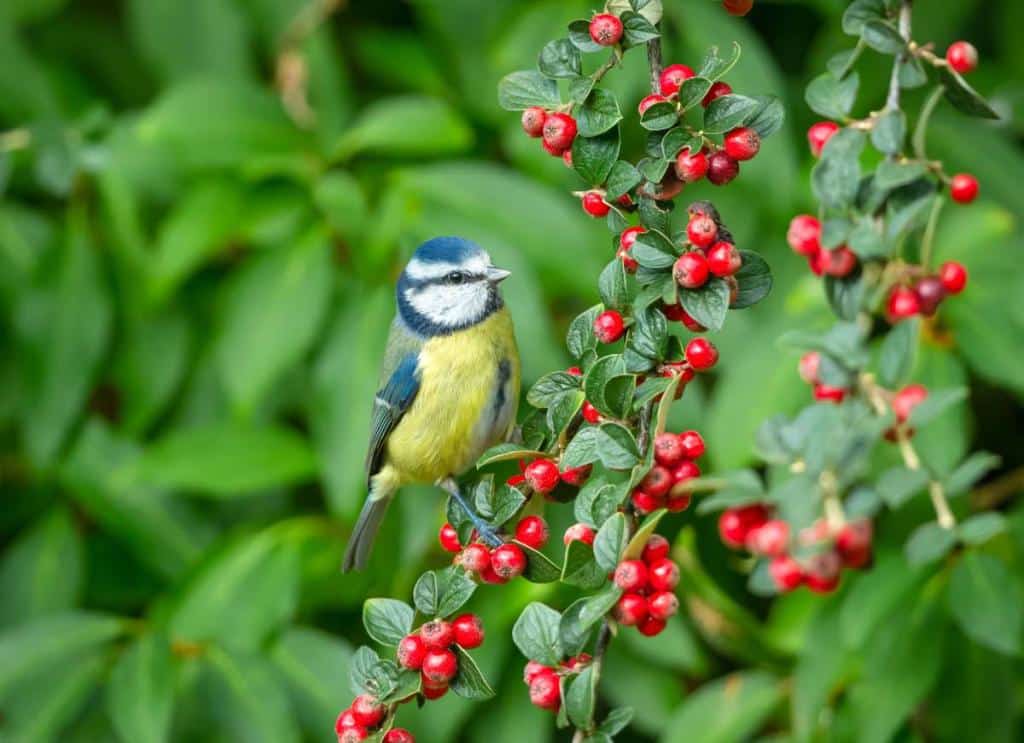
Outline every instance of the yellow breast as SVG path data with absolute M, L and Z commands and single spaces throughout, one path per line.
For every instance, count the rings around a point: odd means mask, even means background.
M 433 482 L 441 478 L 462 473 L 490 446 L 505 438 L 514 424 L 519 390 L 519 360 L 511 319 L 506 309 L 502 309 L 484 321 L 466 330 L 429 340 L 420 352 L 419 363 L 420 388 L 412 405 L 389 437 L 386 462 L 397 471 L 401 482 Z

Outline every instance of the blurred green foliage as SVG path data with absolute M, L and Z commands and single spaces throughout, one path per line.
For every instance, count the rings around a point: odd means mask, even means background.
M 596 299 L 596 278 L 611 252 L 605 227 L 584 217 L 570 195 L 576 176 L 520 133 L 517 118 L 497 109 L 494 85 L 505 72 L 531 66 L 542 43 L 591 9 L 583 0 L 416 0 L 385 3 L 303 0 L 5 0 L 0 6 L 0 482 L 0 741 L 331 741 L 333 717 L 349 700 L 347 664 L 352 647 L 365 639 L 357 618 L 366 595 L 406 595 L 423 567 L 444 563 L 434 540 L 443 500 L 428 490 L 405 493 L 389 518 L 370 572 L 343 578 L 337 571 L 347 532 L 364 495 L 362 461 L 378 361 L 392 311 L 391 284 L 413 247 L 430 235 L 460 234 L 478 241 L 515 274 L 506 289 L 522 349 L 525 384 L 567 362 L 560 341 L 567 319 Z M 769 605 L 748 595 L 710 520 L 683 513 L 671 522 L 683 560 L 686 618 L 652 641 L 627 634 L 612 646 L 604 682 L 607 701 L 636 707 L 635 740 L 683 741 L 802 740 L 827 722 L 826 740 L 1010 741 L 1024 736 L 1019 617 L 987 619 L 1016 626 L 1018 641 L 996 648 L 969 638 L 934 607 L 944 591 L 972 584 L 956 573 L 922 576 L 906 568 L 899 547 L 928 506 L 917 501 L 880 524 L 878 565 L 826 601 L 801 592 Z M 914 35 L 943 47 L 958 37 L 974 40 L 983 60 L 973 80 L 1004 116 L 989 126 L 945 112 L 933 122 L 933 155 L 980 177 L 983 197 L 974 207 L 948 209 L 939 229 L 938 257 L 963 260 L 973 277 L 967 293 L 947 304 L 917 363 L 916 378 L 931 386 L 970 385 L 973 396 L 919 436 L 919 448 L 932 466 L 951 465 L 976 447 L 1003 455 L 997 494 L 1013 526 L 989 546 L 1017 568 L 975 554 L 967 567 L 999 591 L 1022 591 L 1024 512 L 1017 503 L 1024 446 L 1024 285 L 1021 199 L 1024 6 L 1012 0 L 918 0 Z M 695 383 L 672 423 L 705 431 L 712 470 L 750 462 L 753 431 L 770 414 L 795 411 L 809 394 L 775 340 L 784 330 L 829 322 L 820 287 L 784 245 L 785 224 L 810 204 L 802 86 L 842 47 L 841 0 L 759 1 L 748 19 L 731 19 L 711 0 L 666 0 L 665 59 L 694 62 L 709 44 L 740 41 L 745 53 L 730 80 L 784 98 L 790 119 L 734 186 L 713 195 L 741 245 L 759 249 L 773 265 L 778 288 L 763 305 L 732 320 L 721 339 L 722 368 L 710 384 Z M 529 706 L 508 628 L 532 599 L 561 600 L 551 589 L 519 582 L 475 597 L 490 639 L 476 655 L 500 695 L 485 706 L 450 698 L 400 715 L 422 742 L 555 740 L 551 717 Z M 647 73 L 637 54 L 610 82 L 629 101 L 643 96 Z M 880 102 L 889 72 L 879 55 L 862 76 L 864 95 Z M 550 514 L 556 534 L 572 517 L 566 509 Z

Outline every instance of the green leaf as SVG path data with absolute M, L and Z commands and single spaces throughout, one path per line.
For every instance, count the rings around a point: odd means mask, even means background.
M 925 175 L 928 171 L 922 163 L 902 163 L 888 160 L 880 163 L 875 173 L 874 187 L 885 190 L 890 190 L 910 183 Z
M 831 137 L 823 149 L 822 155 L 812 172 L 812 183 L 815 194 L 827 207 L 842 209 L 852 204 L 856 198 L 861 169 L 859 160 L 865 141 L 865 134 L 855 129 L 843 128 Z
M 679 113 L 675 104 L 667 101 L 653 104 L 642 113 L 640 121 L 641 126 L 650 131 L 660 131 L 668 129 L 674 126 L 679 121 Z
M 481 480 L 477 485 L 474 503 L 478 513 L 496 527 L 500 526 L 513 517 L 520 509 L 525 501 L 525 496 L 517 489 L 503 482 L 497 487 L 493 487 L 493 478 L 488 476 Z M 577 390 L 578 399 L 582 401 L 582 393 Z M 580 403 L 576 403 L 577 409 Z
M 595 688 L 596 683 L 593 673 L 593 665 L 587 667 L 573 679 L 566 681 L 567 687 L 565 694 L 565 702 L 569 719 L 577 728 L 586 729 L 591 723 L 594 712 L 595 702 Z
M 594 322 L 598 314 L 603 311 L 603 305 L 597 305 L 575 317 L 569 326 L 566 343 L 570 353 L 575 359 L 580 359 L 586 351 L 592 351 L 597 347 L 597 341 L 593 327 Z
M 603 619 L 617 603 L 623 592 L 612 582 L 606 587 L 597 593 L 580 601 L 573 605 L 571 617 L 568 611 L 566 618 L 570 626 L 563 626 L 562 632 L 581 637 L 594 625 Z
M 725 133 L 739 126 L 756 115 L 764 107 L 761 102 L 753 98 L 736 94 L 728 94 L 717 98 L 710 103 L 705 110 L 703 127 L 704 131 L 711 133 Z
M 730 309 L 741 309 L 749 307 L 759 302 L 769 294 L 773 285 L 773 278 L 769 265 L 759 254 L 752 251 L 741 250 L 742 265 L 734 275 L 739 287 L 735 301 L 730 305 Z
M 549 41 L 541 50 L 538 60 L 538 68 L 541 74 L 546 77 L 555 79 L 564 78 L 575 78 L 581 75 L 581 62 L 580 51 L 566 38 Z
M 913 368 L 916 360 L 919 329 L 919 324 L 916 318 L 898 324 L 889 331 L 884 340 L 880 349 L 879 362 L 879 379 L 882 385 L 889 388 L 893 388 L 905 382 Z
M 578 135 L 582 137 L 595 137 L 612 129 L 623 117 L 617 99 L 613 93 L 602 88 L 597 88 L 592 91 L 577 111 L 577 119 Z M 575 151 L 573 162 L 575 167 Z
M 826 276 L 824 280 L 825 293 L 831 307 L 837 316 L 846 321 L 855 321 L 864 300 L 865 288 L 860 271 L 855 271 L 854 273 L 842 278 Z
M 1002 561 L 990 555 L 970 549 L 956 566 L 951 575 L 947 594 L 950 613 L 964 632 L 976 642 L 1004 654 L 1017 655 L 1021 650 L 1022 619 L 1024 615 L 1024 597 L 1019 586 Z
M 862 40 L 874 50 L 884 54 L 895 55 L 903 51 L 907 44 L 906 40 L 902 37 L 897 28 L 890 22 L 878 19 L 871 19 L 864 24 L 861 33 Z
M 826 65 L 826 69 L 837 78 L 842 78 L 846 76 L 859 59 L 863 48 L 862 44 L 858 44 L 854 49 L 842 51 L 835 54 L 829 59 Z
M 372 598 L 365 601 L 363 607 L 363 624 L 369 636 L 379 643 L 388 646 L 396 646 L 411 631 L 414 614 L 412 607 L 402 601 L 386 598 Z
M 828 118 L 841 120 L 849 115 L 855 102 L 859 85 L 859 77 L 855 71 L 841 80 L 828 71 L 813 79 L 808 85 L 805 92 L 805 100 L 809 107 L 817 113 Z
M 956 528 L 958 537 L 965 545 L 980 545 L 1001 534 L 1005 533 L 1009 527 L 1008 520 L 999 512 L 988 512 L 975 515 L 959 523 Z
M 968 395 L 968 390 L 962 387 L 930 390 L 927 398 L 912 410 L 908 421 L 911 426 L 923 427 L 948 410 L 966 399 Z
M 748 671 L 729 675 L 702 686 L 679 706 L 665 726 L 661 740 L 665 743 L 706 743 L 751 740 L 757 731 L 778 706 L 785 692 L 783 684 L 772 675 L 759 671 Z
M 638 235 L 630 251 L 631 255 L 637 260 L 640 265 L 650 269 L 661 270 L 671 267 L 678 257 L 675 249 L 671 242 L 660 233 L 650 229 Z
M 288 429 L 272 427 L 254 427 L 231 423 L 220 423 L 198 427 L 173 429 L 170 433 L 150 446 L 136 463 L 121 474 L 125 482 L 191 490 L 213 496 L 226 497 L 246 494 L 309 479 L 316 471 L 316 458 L 305 440 Z
M 905 552 L 908 563 L 913 566 L 925 565 L 941 559 L 951 551 L 956 543 L 956 531 L 944 528 L 934 521 L 922 525 L 915 529 L 905 544 Z
M 589 32 L 590 21 L 581 19 L 573 21 L 568 25 L 569 35 L 569 39 L 574 46 L 582 52 L 590 53 L 599 52 L 607 48 L 594 42 Z
M 391 157 L 413 157 L 459 153 L 468 150 L 474 142 L 473 131 L 460 112 L 445 101 L 428 96 L 408 95 L 374 101 L 365 107 L 357 119 L 334 144 L 332 152 L 335 158 L 347 159 L 359 154 L 371 153 Z
M 685 80 L 681 85 L 678 92 L 677 97 L 679 104 L 684 110 L 688 110 L 700 104 L 710 89 L 713 83 L 712 80 L 702 76 L 695 76 Z
M 521 459 L 531 459 L 546 456 L 545 452 L 528 449 L 523 448 L 521 444 L 509 442 L 505 442 L 494 446 L 487 450 L 480 458 L 477 462 L 477 469 L 494 463 L 508 461 L 517 461 Z
M 711 330 L 720 330 L 724 324 L 729 307 L 729 286 L 723 279 L 714 278 L 698 289 L 685 289 L 680 292 L 680 302 L 687 313 L 702 325 Z
M 906 135 L 906 116 L 902 110 L 897 109 L 883 112 L 877 119 L 871 132 L 871 140 L 874 147 L 884 154 L 895 155 L 902 151 Z
M 627 546 L 628 534 L 625 516 L 621 513 L 616 513 L 603 524 L 596 534 L 593 547 L 594 558 L 598 566 L 607 573 L 614 571 L 621 560 Z
M 584 391 L 588 400 L 603 414 L 617 417 L 620 404 L 613 405 L 606 397 L 606 390 L 613 379 L 624 374 L 626 370 L 622 355 L 610 355 L 599 358 L 588 371 L 584 381 Z
M 619 132 L 616 127 L 597 136 L 578 136 L 574 139 L 572 147 L 572 161 L 574 170 L 590 185 L 599 186 L 607 179 L 619 155 L 620 141 Z
M 533 70 L 513 72 L 502 78 L 498 85 L 498 98 L 499 104 L 503 109 L 513 111 L 525 109 L 532 106 L 538 106 L 546 108 L 553 108 L 561 105 L 556 82 L 545 77 L 538 72 Z
M 659 33 L 655 25 L 642 14 L 630 11 L 621 14 L 620 18 L 624 25 L 623 45 L 627 47 L 638 45 L 659 37 Z
M 176 677 L 169 638 L 160 632 L 147 632 L 125 649 L 112 670 L 106 696 L 108 714 L 121 739 L 141 743 L 161 743 L 169 739 Z
M 495 696 L 495 692 L 482 673 L 473 658 L 465 649 L 456 645 L 455 650 L 458 661 L 458 673 L 450 682 L 451 691 L 462 698 L 473 700 L 482 700 L 489 699 Z
M 729 56 L 725 57 L 721 56 L 717 46 L 712 46 L 706 53 L 697 71 L 697 77 L 703 77 L 713 81 L 717 80 L 729 72 L 739 60 L 741 53 L 740 45 L 734 41 L 730 50 Z
M 601 587 L 606 581 L 606 573 L 602 571 L 595 561 L 592 547 L 579 540 L 573 540 L 566 548 L 560 579 L 564 583 L 586 589 L 593 589 Z M 611 486 L 605 484 L 606 488 Z
M 565 393 L 579 390 L 581 383 L 579 378 L 564 371 L 558 371 L 549 373 L 542 377 L 532 386 L 527 395 L 527 401 L 536 408 L 546 408 L 562 397 Z
M 945 479 L 944 486 L 947 494 L 952 497 L 963 494 L 969 490 L 989 472 L 997 468 L 1001 462 L 1001 457 L 987 452 L 974 452 L 958 465 L 956 469 Z
M 600 430 L 595 427 L 584 427 L 579 430 L 569 443 L 562 456 L 561 467 L 568 469 L 575 468 L 594 463 L 599 459 L 598 445 L 600 437 Z
M 961 75 L 944 64 L 938 68 L 939 77 L 946 89 L 945 97 L 953 106 L 965 114 L 979 118 L 990 119 L 999 119 L 999 115 L 980 94 L 975 91 Z
M 616 470 L 629 470 L 640 460 L 640 455 L 634 435 L 625 427 L 616 423 L 605 423 L 596 429 L 596 444 L 597 454 L 601 462 L 607 469 Z
M 454 613 L 468 601 L 476 589 L 476 583 L 463 572 L 453 566 L 440 571 L 428 571 L 420 576 L 413 588 L 413 602 L 418 611 L 429 616 L 446 617 Z
M 526 606 L 514 625 L 512 631 L 513 642 L 522 654 L 529 659 L 553 667 L 558 665 L 563 657 L 559 636 L 559 625 L 562 617 L 558 612 L 539 602 L 532 602 Z
M 250 741 L 254 743 L 297 743 L 300 737 L 285 689 L 274 669 L 262 656 L 237 654 L 213 647 L 204 656 L 212 683 L 207 691 L 207 700 L 217 712 L 217 720 L 223 727 L 228 739 Z
M 842 17 L 842 28 L 844 33 L 855 36 L 860 36 L 866 23 L 872 20 L 883 20 L 886 16 L 886 7 L 885 0 L 855 0 L 845 10 Z
M 520 542 L 516 542 L 525 555 L 527 563 L 523 576 L 530 582 L 540 584 L 558 581 L 562 573 L 561 568 L 541 552 Z
M 878 493 L 890 508 L 898 508 L 908 501 L 912 496 L 922 491 L 927 485 L 930 479 L 928 474 L 925 470 L 919 469 L 913 470 L 901 465 L 897 465 L 883 472 L 877 483 L 877 489 Z
M 667 510 L 663 509 L 659 509 L 645 517 L 630 540 L 624 551 L 623 559 L 628 560 L 639 559 L 648 541 L 655 531 L 660 520 L 667 514 Z
M 640 174 L 631 163 L 620 160 L 613 164 L 606 180 L 606 193 L 608 198 L 614 200 L 626 193 L 639 184 L 642 178 Z
M 928 81 L 928 77 L 923 64 L 920 59 L 915 56 L 905 55 L 899 58 L 897 64 L 897 76 L 900 87 L 904 89 L 912 89 L 925 85 Z
M 351 658 L 350 669 L 350 688 L 354 695 L 378 691 L 377 668 L 381 667 L 386 677 L 386 666 L 381 666 L 381 660 L 375 651 L 367 646 L 360 646 Z M 386 688 L 385 693 L 390 692 Z
M 623 262 L 618 258 L 614 258 L 602 271 L 599 277 L 598 286 L 602 301 L 606 307 L 622 310 L 628 306 L 631 291 Z
M 751 98 L 757 102 L 758 107 L 751 112 L 744 121 L 744 125 L 753 128 L 763 140 L 781 129 L 785 121 L 785 108 L 780 100 L 774 96 L 754 96 Z
M 614 736 L 621 732 L 627 727 L 634 717 L 634 709 L 630 707 L 618 707 L 609 711 L 606 717 L 599 725 L 599 731 L 604 733 L 609 736 Z

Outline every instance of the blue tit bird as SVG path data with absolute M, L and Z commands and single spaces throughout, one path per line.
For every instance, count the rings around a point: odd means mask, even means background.
M 437 237 L 420 245 L 403 271 L 396 287 L 397 311 L 389 333 L 379 388 L 374 401 L 366 466 L 369 493 L 350 538 L 342 566 L 344 572 L 365 567 L 378 529 L 390 502 L 401 485 L 416 483 L 438 484 L 458 501 L 485 540 L 496 541 L 494 535 L 466 504 L 454 479 L 472 466 L 486 449 L 506 439 L 514 427 L 519 395 L 520 365 L 512 321 L 498 286 L 511 273 L 493 265 L 488 254 L 476 243 L 457 237 Z

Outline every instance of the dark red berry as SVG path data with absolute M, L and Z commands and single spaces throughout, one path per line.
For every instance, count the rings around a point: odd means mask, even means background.
M 973 176 L 965 173 L 961 173 L 953 176 L 950 183 L 950 194 L 952 199 L 958 203 L 964 204 L 968 204 L 974 201 L 979 192 L 979 185 L 977 179 Z
M 642 590 L 646 587 L 648 580 L 648 568 L 642 560 L 627 560 L 619 563 L 614 572 L 614 583 L 625 592 L 638 592 Z
M 857 267 L 857 257 L 855 253 L 845 246 L 841 246 L 832 250 L 823 250 L 824 260 L 824 273 L 834 277 L 841 278 L 850 274 Z
M 939 278 L 945 291 L 951 294 L 958 294 L 965 288 L 968 276 L 965 268 L 961 263 L 954 261 L 947 261 L 940 266 L 939 273 Z
M 638 593 L 630 593 L 626 592 L 621 596 L 613 610 L 613 615 L 617 622 L 625 626 L 634 626 L 644 621 L 648 615 L 648 606 L 647 599 Z
M 679 434 L 679 439 L 684 449 L 684 456 L 689 459 L 696 459 L 703 455 L 705 451 L 705 443 L 700 433 L 694 430 L 690 430 Z
M 461 549 L 457 532 L 447 521 L 441 528 L 439 532 L 439 540 L 441 545 L 444 550 L 453 553 L 458 553 Z
M 547 543 L 549 536 L 549 532 L 548 525 L 542 517 L 535 515 L 530 515 L 521 519 L 516 527 L 515 536 L 516 540 L 534 549 L 540 549 Z
M 427 651 L 427 647 L 421 636 L 414 634 L 410 634 L 403 638 L 400 642 L 397 648 L 397 659 L 399 664 L 404 668 L 412 670 L 420 670 Z
M 734 16 L 744 16 L 748 14 L 754 5 L 754 0 L 723 0 L 723 6 L 728 13 Z
M 683 443 L 680 436 L 672 433 L 664 432 L 656 436 L 654 443 L 654 451 L 655 461 L 659 464 L 668 467 L 676 465 L 685 455 L 685 451 Z
M 588 401 L 584 401 L 581 411 L 584 420 L 592 424 L 596 424 L 600 422 L 601 416 L 598 410 Z
M 754 554 L 776 557 L 786 554 L 789 541 L 789 524 L 781 519 L 773 519 L 751 530 L 748 534 L 746 540 L 747 549 Z
M 648 539 L 643 549 L 641 557 L 645 563 L 649 565 L 667 557 L 670 552 L 670 543 L 664 536 L 657 534 L 653 534 Z
M 839 583 L 840 577 L 841 561 L 839 555 L 834 552 L 826 552 L 814 555 L 808 561 L 805 573 L 805 583 L 810 590 L 816 593 L 829 593 L 835 590 Z
M 581 201 L 582 208 L 588 214 L 595 217 L 602 217 L 607 215 L 610 211 L 610 207 L 604 200 L 603 196 L 600 192 L 591 190 L 583 194 Z
M 535 106 L 527 108 L 523 111 L 521 121 L 523 130 L 531 137 L 538 138 L 542 136 L 545 121 L 548 115 L 543 108 Z
M 579 541 L 592 546 L 594 542 L 595 534 L 593 528 L 586 524 L 582 523 L 576 523 L 568 528 L 564 534 L 563 538 L 563 542 L 566 546 L 573 541 Z
M 625 328 L 624 321 L 621 314 L 615 310 L 606 310 L 598 315 L 594 322 L 594 332 L 599 342 L 606 344 L 613 343 L 622 337 Z
M 707 179 L 714 185 L 719 186 L 728 184 L 738 176 L 740 169 L 739 163 L 726 152 L 720 150 L 711 154 L 708 161 Z
M 473 649 L 479 647 L 484 641 L 484 630 L 480 617 L 474 614 L 466 613 L 455 618 L 452 622 L 455 643 L 466 649 Z
M 524 472 L 527 484 L 535 491 L 542 494 L 550 493 L 558 484 L 560 480 L 560 474 L 557 463 L 549 459 L 541 458 L 530 463 Z
M 908 420 L 913 409 L 923 402 L 928 397 L 928 390 L 924 385 L 918 384 L 911 384 L 904 387 L 896 393 L 892 401 L 892 408 L 896 416 L 897 421 L 902 423 Z
M 832 402 L 837 404 L 842 402 L 846 395 L 847 391 L 845 388 L 828 385 L 820 382 L 813 385 L 813 396 L 815 400 L 823 402 Z
M 692 155 L 690 147 L 684 147 L 677 156 L 675 163 L 675 172 L 679 180 L 685 183 L 690 183 L 698 181 L 706 175 L 708 168 L 708 159 L 706 154 L 703 149 Z
M 726 95 L 731 94 L 732 90 L 730 86 L 726 83 L 721 81 L 716 81 L 710 88 L 702 101 L 702 105 L 706 108 L 710 103 L 716 99 Z
M 824 121 L 813 124 L 808 130 L 807 135 L 810 150 L 814 157 L 820 157 L 823 149 L 830 138 L 837 133 L 840 127 L 836 123 L 829 121 Z
M 738 161 L 744 161 L 749 160 L 756 156 L 760 149 L 761 139 L 757 131 L 750 127 L 740 127 L 730 131 L 725 135 L 723 145 L 725 152 L 734 159 Z
M 544 668 L 535 674 L 529 683 L 529 694 L 530 700 L 533 705 L 542 709 L 557 710 L 560 706 L 561 701 L 559 679 L 556 673 L 550 668 Z
M 661 498 L 655 496 L 637 487 L 631 494 L 631 502 L 635 510 L 642 514 L 646 514 L 654 512 L 660 507 L 662 502 Z
M 921 279 L 915 284 L 914 289 L 918 296 L 921 308 L 921 313 L 926 316 L 932 316 L 936 311 L 939 305 L 946 296 L 947 291 L 938 277 L 928 276 Z
M 672 477 L 668 469 L 660 465 L 656 465 L 649 471 L 640 484 L 640 488 L 656 498 L 661 498 L 667 493 L 672 484 Z
M 648 607 L 649 615 L 657 619 L 666 620 L 677 613 L 679 606 L 679 601 L 675 594 L 670 591 L 662 591 L 651 595 L 648 599 Z
M 660 634 L 666 628 L 666 621 L 648 615 L 648 618 L 638 624 L 637 629 L 642 635 L 650 637 Z
M 815 384 L 819 383 L 820 354 L 816 351 L 811 351 L 804 354 L 799 361 L 798 372 L 802 380 L 809 384 Z
M 447 621 L 440 619 L 434 619 L 423 624 L 420 629 L 420 634 L 428 651 L 447 648 L 452 644 L 454 635 L 451 626 Z
M 977 67 L 978 59 L 978 53 L 975 47 L 967 41 L 957 41 L 949 46 L 946 53 L 946 61 L 952 69 L 961 74 L 967 74 L 971 72 Z
M 678 258 L 673 268 L 673 275 L 677 283 L 683 288 L 692 289 L 698 288 L 706 283 L 710 273 L 706 257 L 699 251 L 689 251 Z
M 666 498 L 665 505 L 666 508 L 669 512 L 676 513 L 686 510 L 689 506 L 692 500 L 692 495 L 687 493 L 676 495 L 670 495 Z
M 580 487 L 587 481 L 592 471 L 592 465 L 584 465 L 584 466 L 563 470 L 560 475 L 562 482 L 574 487 Z
M 799 587 L 804 582 L 804 573 L 798 562 L 788 555 L 784 555 L 773 558 L 769 565 L 769 572 L 776 586 L 780 592 L 790 592 Z
M 623 34 L 623 23 L 617 16 L 607 13 L 601 13 L 596 15 L 590 20 L 589 31 L 591 37 L 594 42 L 602 46 L 613 46 L 619 42 Z
M 415 739 L 411 732 L 403 728 L 393 728 L 384 735 L 383 743 L 415 743 Z
M 486 569 L 490 567 L 490 551 L 485 545 L 478 543 L 472 543 L 466 547 L 460 555 L 458 559 L 459 564 L 465 569 L 477 573 L 481 573 Z
M 810 215 L 797 215 L 791 221 L 787 233 L 787 240 L 793 251 L 800 255 L 809 256 L 816 255 L 821 249 L 820 239 L 821 233 L 821 225 L 818 219 Z
M 648 569 L 648 584 L 653 591 L 670 591 L 674 590 L 679 580 L 680 575 L 678 566 L 675 562 L 668 558 L 662 558 L 651 563 Z
M 842 527 L 835 537 L 835 548 L 845 566 L 855 569 L 865 567 L 871 560 L 871 553 L 873 530 L 871 522 L 866 519 L 848 523 Z
M 664 96 L 656 94 L 652 94 L 643 98 L 638 105 L 638 111 L 641 116 L 651 107 L 656 104 L 666 102 L 667 100 Z
M 685 348 L 684 354 L 687 361 L 694 370 L 699 371 L 703 371 L 712 368 L 717 362 L 719 354 L 715 346 L 707 339 L 698 337 L 690 340 L 687 344 Z
M 434 682 L 421 673 L 421 692 L 424 698 L 428 700 L 435 700 L 444 696 L 447 692 L 449 688 L 447 682 Z
M 495 548 L 491 554 L 491 566 L 497 576 L 505 580 L 509 580 L 522 574 L 525 570 L 527 565 L 526 556 L 518 545 L 507 543 Z
M 887 306 L 887 310 L 890 321 L 894 322 L 911 317 L 918 314 L 921 310 L 919 297 L 913 289 L 906 287 L 895 287 L 889 295 Z
M 683 64 L 672 64 L 665 67 L 662 71 L 659 78 L 659 85 L 660 91 L 663 96 L 671 96 L 677 94 L 681 86 L 684 81 L 695 76 L 694 70 L 688 66 Z
M 736 273 L 742 265 L 742 257 L 734 245 L 728 242 L 720 241 L 711 246 L 707 254 L 708 268 L 713 275 L 720 277 L 730 276 Z
M 559 112 L 547 114 L 543 125 L 542 132 L 544 144 L 549 151 L 560 156 L 563 152 L 571 147 L 577 133 L 577 125 L 575 119 L 567 114 Z

